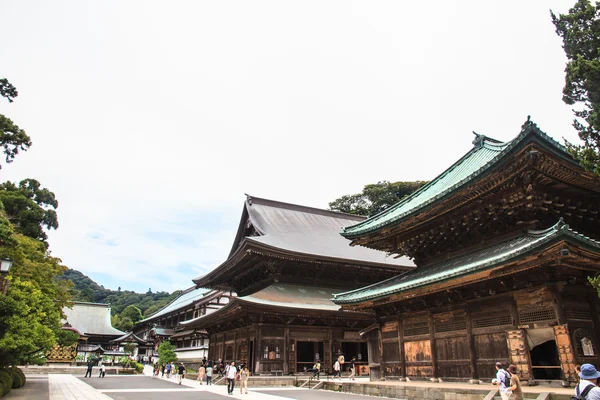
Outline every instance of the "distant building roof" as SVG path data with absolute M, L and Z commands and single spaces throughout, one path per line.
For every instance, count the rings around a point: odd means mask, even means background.
M 147 341 L 142 339 L 137 336 L 132 332 L 127 332 L 126 334 L 110 341 L 112 343 L 146 343 Z
M 200 300 L 208 294 L 215 291 L 210 289 L 199 288 L 199 289 L 194 286 L 185 290 L 182 294 L 162 309 L 158 311 L 150 316 L 138 322 L 139 324 L 153 320 L 159 317 L 189 306 Z
M 66 321 L 74 328 L 88 336 L 98 335 L 99 336 L 120 336 L 126 333 L 112 327 L 111 322 L 111 310 L 109 304 L 79 302 L 75 302 L 72 308 L 65 307 L 63 311 L 66 316 Z
M 339 235 L 340 228 L 365 220 L 366 217 L 292 204 L 255 197 L 247 196 L 237 234 L 228 260 L 209 273 L 193 280 L 199 287 L 210 287 L 213 279 L 221 274 L 223 270 L 229 268 L 232 260 L 244 244 L 255 244 L 296 255 L 340 262 L 349 262 L 354 264 L 373 265 L 398 269 L 399 272 L 414 267 L 414 263 L 406 257 L 396 258 L 390 257 L 384 252 L 362 247 L 351 247 L 349 241 Z
M 561 219 L 557 224 L 545 230 L 539 231 L 530 231 L 526 234 L 482 249 L 425 267 L 416 268 L 406 273 L 376 284 L 343 293 L 335 294 L 333 301 L 338 304 L 356 304 L 364 301 L 375 300 L 408 290 L 417 288 L 486 270 L 524 256 L 524 255 L 537 252 L 543 247 L 560 240 L 567 240 L 576 242 L 597 252 L 600 251 L 600 242 L 594 240 L 571 230 Z
M 347 226 L 342 231 L 342 236 L 352 239 L 395 225 L 415 214 L 437 201 L 480 178 L 519 145 L 530 139 L 538 141 L 555 154 L 573 164 L 579 165 L 562 145 L 543 132 L 532 122 L 528 119 L 519 135 L 514 139 L 505 143 L 477 134 L 473 142 L 474 147 L 460 159 L 441 174 L 421 188 L 386 210 L 364 221 Z

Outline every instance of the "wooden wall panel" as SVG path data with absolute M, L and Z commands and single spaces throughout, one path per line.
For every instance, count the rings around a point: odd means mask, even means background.
M 406 362 L 421 362 L 425 361 L 430 362 L 432 358 L 431 357 L 431 342 L 428 340 L 420 340 L 422 341 L 404 342 L 404 349 L 406 357 Z
M 495 377 L 496 372 L 495 367 L 495 362 L 502 362 L 507 363 L 509 360 L 509 355 L 505 331 L 498 333 L 479 334 L 473 335 L 475 356 L 476 360 L 476 365 L 479 378 L 487 380 Z
M 533 375 L 532 374 L 530 356 L 530 350 L 526 339 L 526 335 L 523 329 L 516 330 L 507 331 L 507 340 L 510 359 L 510 363 L 516 365 L 517 369 L 520 373 L 521 380 L 531 379 Z
M 440 339 L 435 339 L 436 351 L 436 356 L 439 361 L 469 361 L 469 344 L 466 336 L 459 337 L 456 337 Z

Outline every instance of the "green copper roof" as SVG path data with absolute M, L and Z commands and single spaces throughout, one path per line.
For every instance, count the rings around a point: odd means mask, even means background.
M 404 219 L 438 200 L 475 180 L 495 165 L 518 144 L 524 142 L 526 138 L 532 135 L 540 138 L 564 158 L 570 161 L 575 162 L 563 146 L 547 135 L 528 119 L 519 135 L 511 141 L 503 143 L 479 134 L 475 134 L 474 147 L 458 161 L 440 175 L 426 185 L 388 209 L 358 224 L 343 228 L 341 235 L 349 239 L 353 239 L 389 226 L 393 223 Z
M 521 257 L 526 254 L 537 251 L 548 243 L 565 239 L 575 241 L 600 252 L 600 242 L 572 231 L 561 218 L 557 224 L 543 231 L 530 231 L 525 235 L 505 241 L 493 246 L 432 265 L 428 267 L 417 268 L 406 273 L 366 287 L 335 295 L 333 301 L 337 304 L 349 304 L 372 300 L 392 295 L 397 293 L 485 270 Z

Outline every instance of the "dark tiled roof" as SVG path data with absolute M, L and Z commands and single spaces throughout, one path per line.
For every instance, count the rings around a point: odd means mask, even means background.
M 600 242 L 572 231 L 561 219 L 555 226 L 542 231 L 530 231 L 526 234 L 500 243 L 495 245 L 426 267 L 414 269 L 406 273 L 366 287 L 334 295 L 333 301 L 338 304 L 351 304 L 381 298 L 405 291 L 481 271 L 508 262 L 525 254 L 538 250 L 550 242 L 561 239 L 576 241 L 600 251 Z

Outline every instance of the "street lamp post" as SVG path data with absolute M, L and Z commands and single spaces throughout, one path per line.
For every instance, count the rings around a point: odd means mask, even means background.
M 7 258 L 0 260 L 0 289 L 2 293 L 2 295 L 6 295 L 7 290 L 9 285 L 9 281 L 6 278 L 9 271 L 12 266 L 13 262 L 10 258 Z

